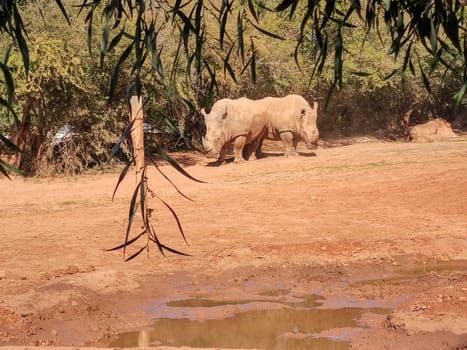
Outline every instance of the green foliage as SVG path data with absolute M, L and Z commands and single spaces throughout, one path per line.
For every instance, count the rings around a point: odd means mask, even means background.
M 145 95 L 145 120 L 164 134 L 153 138 L 154 149 L 163 144 L 169 147 L 196 147 L 205 127 L 198 113 L 201 107 L 209 107 L 218 97 L 238 97 L 244 95 L 254 98 L 292 93 L 326 97 L 326 112 L 321 119 L 322 135 L 395 130 L 405 112 L 415 103 L 421 114 L 448 116 L 463 105 L 466 83 L 466 41 L 464 9 L 457 0 L 451 3 L 433 2 L 407 3 L 403 1 L 325 1 L 307 2 L 295 0 L 273 1 L 224 1 L 217 3 L 203 1 L 83 1 L 78 9 L 69 3 L 41 1 L 31 2 L 8 2 L 0 5 L 0 27 L 3 31 L 0 49 L 4 53 L 0 69 L 0 118 L 0 133 L 10 134 L 15 120 L 30 116 L 32 130 L 42 138 L 42 149 L 50 147 L 50 137 L 64 124 L 74 125 L 82 137 L 79 149 L 90 150 L 85 159 L 98 157 L 100 165 L 106 161 L 100 148 L 115 143 L 128 118 L 125 102 L 128 84 Z M 29 155 L 28 171 L 34 173 L 40 157 L 38 153 Z M 99 151 L 91 143 L 99 144 Z

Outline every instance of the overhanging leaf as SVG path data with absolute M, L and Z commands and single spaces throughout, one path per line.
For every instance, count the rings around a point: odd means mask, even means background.
M 120 149 L 123 142 L 127 140 L 130 134 L 136 119 L 133 119 L 127 126 L 124 130 L 122 134 L 116 144 L 112 147 L 111 152 L 109 157 L 111 161 L 112 160 Z
M 67 13 L 65 9 L 61 0 L 55 0 L 55 1 L 59 7 L 62 13 L 66 19 L 69 25 L 71 25 L 71 23 Z
M 142 231 L 142 232 L 133 238 L 127 241 L 127 242 L 112 248 L 107 249 L 104 251 L 113 251 L 118 250 L 130 245 L 135 242 L 142 236 L 146 233 L 146 231 Z
M 25 173 L 21 170 L 6 162 L 0 159 L 0 166 L 3 169 L 7 170 L 22 176 L 25 176 Z
M 157 149 L 160 156 L 179 172 L 186 177 L 196 182 L 203 183 L 207 183 L 205 182 L 197 179 L 193 177 L 189 174 L 174 160 L 160 147 L 157 148 Z
M 24 67 L 26 72 L 26 76 L 28 76 L 30 63 L 29 56 L 29 51 L 28 46 L 23 35 L 24 26 L 23 25 L 22 20 L 17 9 L 15 4 L 14 11 L 14 16 L 16 24 L 15 29 L 14 27 L 15 37 L 20 50 L 23 62 Z
M 256 20 L 257 23 L 259 23 L 258 17 L 256 11 L 254 7 L 253 0 L 248 0 L 248 5 L 250 12 L 255 20 Z
M 124 34 L 125 30 L 125 28 L 121 28 L 123 29 L 113 38 L 108 46 L 108 50 L 109 52 L 113 50 L 118 44 L 122 38 Z
M 456 93 L 454 96 L 454 98 L 456 102 L 456 109 L 458 109 L 462 100 L 464 97 L 466 92 L 467 86 L 467 81 L 465 81 L 460 88 Z
M 243 17 L 241 14 L 241 12 L 238 13 L 237 24 L 238 46 L 239 51 L 242 59 L 242 63 L 244 63 L 244 59 L 245 55 L 243 35 L 244 30 L 243 25 Z
M 431 88 L 429 80 L 426 75 L 422 67 L 420 61 L 419 64 L 419 68 L 422 76 L 422 80 L 427 91 L 431 94 Z
M 133 259 L 139 255 L 146 249 L 147 249 L 147 246 L 145 246 L 141 248 L 136 252 L 126 259 L 123 261 L 127 262 Z
M 132 158 L 125 166 L 122 170 L 120 174 L 112 196 L 112 202 L 114 199 L 114 197 L 119 186 L 122 181 L 123 181 L 127 174 L 129 169 L 132 164 L 134 160 L 134 158 Z
M 297 1 L 298 0 L 283 0 L 275 9 L 275 11 L 280 12 L 284 11 L 285 10 L 293 4 L 293 3 Z
M 12 181 L 12 180 L 9 175 L 6 169 L 2 164 L 1 159 L 0 162 L 0 172 L 11 181 Z
M 141 184 L 142 184 L 142 180 L 141 180 L 136 187 L 133 194 L 132 198 L 130 202 L 130 206 L 129 211 L 127 228 L 125 236 L 124 244 L 125 244 L 123 252 L 123 256 L 125 256 L 126 248 L 127 244 L 129 240 L 129 236 L 137 208 L 137 199 Z
M 134 44 L 134 42 L 132 42 L 125 50 L 120 57 L 118 62 L 113 71 L 111 78 L 109 94 L 109 99 L 112 99 L 114 95 L 117 85 L 118 80 L 120 73 L 120 72 L 125 61 L 129 56 L 133 48 Z
M 179 189 L 173 182 L 160 168 L 154 160 L 151 160 L 156 169 L 175 189 L 180 195 L 190 201 L 194 202 L 192 199 L 187 196 L 182 192 Z
M 455 14 L 450 10 L 449 11 L 448 9 L 446 18 L 442 23 L 443 27 L 446 34 L 452 43 L 459 51 L 460 53 L 461 49 L 459 37 L 459 25 L 458 20 Z
M 184 231 L 181 224 L 179 219 L 176 213 L 171 206 L 157 195 L 156 195 L 157 197 L 166 207 L 171 213 L 173 216 L 177 224 L 179 231 L 183 238 L 186 244 L 188 245 L 188 243 L 185 236 Z
M 250 22 L 252 26 L 262 33 L 273 38 L 281 40 L 285 40 L 284 38 L 276 34 L 270 32 L 263 29 L 251 22 Z
M 2 70 L 4 77 L 6 85 L 7 91 L 7 101 L 10 106 L 13 102 L 15 87 L 13 78 L 9 69 L 4 63 L 0 62 L 0 69 Z
M 367 77 L 372 75 L 372 73 L 361 71 L 350 71 L 350 75 L 351 74 L 362 77 Z
M 0 141 L 4 143 L 11 151 L 21 153 L 22 151 L 19 147 L 10 140 L 4 136 L 5 135 L 0 134 Z
M 173 253 L 176 254 L 184 256 L 191 256 L 190 254 L 184 253 L 178 250 L 176 250 L 167 246 L 163 244 L 160 244 L 160 246 L 161 248 Z

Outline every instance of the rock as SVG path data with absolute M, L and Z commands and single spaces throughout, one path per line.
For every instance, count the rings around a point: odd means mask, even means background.
M 452 128 L 449 122 L 443 119 L 437 118 L 427 122 L 423 124 L 419 124 L 408 128 L 409 140 L 415 142 L 428 142 L 445 140 L 450 138 L 457 137 Z

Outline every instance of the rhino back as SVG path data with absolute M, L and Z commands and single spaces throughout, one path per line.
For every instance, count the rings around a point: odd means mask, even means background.
M 232 139 L 241 135 L 251 135 L 252 137 L 256 137 L 266 128 L 266 109 L 261 105 L 252 100 L 244 98 L 243 98 L 230 102 L 228 110 L 228 116 L 226 119 L 226 126 L 227 132 L 231 140 Z
M 299 132 L 298 118 L 304 109 L 307 113 L 311 108 L 305 99 L 298 95 L 288 95 L 284 97 L 267 97 L 259 100 L 267 110 L 268 137 L 275 139 L 279 138 L 279 133 L 285 131 L 291 131 L 295 133 Z

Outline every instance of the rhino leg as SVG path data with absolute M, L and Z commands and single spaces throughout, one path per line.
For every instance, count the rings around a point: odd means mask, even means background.
M 297 142 L 294 141 L 294 137 L 293 133 L 289 131 L 284 131 L 286 132 L 281 132 L 280 136 L 285 146 L 285 151 L 284 156 L 287 157 L 298 156 L 298 152 L 297 154 L 296 149 Z
M 260 146 L 261 143 L 262 145 L 262 139 L 258 138 L 254 140 L 251 143 L 246 145 L 243 153 L 246 160 L 255 160 L 259 158 L 258 155 L 258 150 Z
M 226 151 L 225 147 L 223 147 L 220 152 L 219 155 L 217 162 L 220 164 L 224 162 L 225 156 L 225 151 Z
M 235 138 L 234 143 L 234 163 L 240 163 L 245 162 L 245 159 L 243 157 L 243 150 L 245 146 L 246 140 L 246 136 L 239 136 Z
M 259 159 L 264 157 L 264 155 L 262 151 L 263 141 L 264 141 L 264 137 L 263 137 L 259 139 L 258 138 L 258 142 L 255 153 L 256 159 Z

